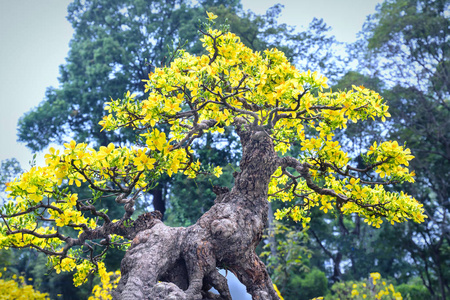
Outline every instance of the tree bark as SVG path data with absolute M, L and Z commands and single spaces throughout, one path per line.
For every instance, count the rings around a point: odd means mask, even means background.
M 231 191 L 225 188 L 215 188 L 216 197 L 215 204 L 193 225 L 186 228 L 174 228 L 166 226 L 159 220 L 154 220 L 154 227 L 138 232 L 122 262 L 121 269 L 122 277 L 116 290 L 113 295 L 114 299 L 128 300 L 147 299 L 161 300 L 166 299 L 231 299 L 226 278 L 219 274 L 217 268 L 225 269 L 235 274 L 255 300 L 272 300 L 279 299 L 264 265 L 255 253 L 255 249 L 261 240 L 264 229 L 267 223 L 268 211 L 267 195 L 270 178 L 280 162 L 271 139 L 264 132 L 253 130 L 249 127 L 236 126 L 242 145 L 243 153 L 239 171 L 234 174 L 235 184 Z M 208 291 L 212 286 L 221 294 L 219 296 Z

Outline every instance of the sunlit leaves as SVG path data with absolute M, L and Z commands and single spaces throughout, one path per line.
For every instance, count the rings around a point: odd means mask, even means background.
M 414 172 L 409 172 L 407 166 L 409 165 L 409 161 L 415 157 L 411 155 L 410 149 L 406 148 L 406 149 L 398 144 L 397 141 L 389 141 L 381 143 L 378 147 L 376 142 L 372 145 L 367 153 L 371 161 L 376 162 L 387 162 L 382 164 L 377 167 L 376 171 L 381 178 L 388 177 L 400 178 L 405 181 L 414 182 L 413 176 L 415 175 Z

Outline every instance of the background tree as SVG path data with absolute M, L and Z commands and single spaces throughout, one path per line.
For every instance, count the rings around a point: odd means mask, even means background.
M 11 181 L 15 178 L 23 171 L 17 159 L 13 158 L 12 159 L 8 159 L 1 161 L 0 166 L 0 191 L 4 191 L 6 187 L 6 183 L 10 182 Z
M 417 173 L 417 183 L 413 185 L 406 185 L 402 188 L 417 196 L 425 206 L 430 222 L 409 226 L 396 226 L 389 236 L 393 246 L 401 253 L 406 253 L 405 258 L 399 257 L 395 259 L 414 265 L 413 269 L 399 269 L 396 275 L 406 278 L 418 275 L 434 299 L 444 299 L 448 296 L 450 275 L 448 267 L 450 262 L 448 223 L 450 191 L 448 186 L 450 165 L 449 161 L 450 137 L 448 131 L 450 116 L 449 96 L 450 52 L 448 41 L 450 21 L 448 14 L 450 3 L 446 1 L 385 1 L 378 9 L 377 13 L 366 23 L 363 33 L 364 38 L 361 42 L 360 70 L 373 78 L 381 78 L 385 85 L 382 93 L 391 107 L 392 121 L 386 126 L 388 138 L 396 139 L 409 145 L 416 159 L 412 161 L 411 166 Z
M 348 72 L 334 88 L 351 89 L 353 85 L 362 85 L 379 91 L 387 99 L 392 117 L 391 122 L 383 123 L 350 124 L 343 134 L 343 148 L 351 153 L 355 153 L 384 136 L 409 145 L 416 158 L 410 165 L 417 173 L 416 184 L 401 187 L 415 195 L 424 203 L 431 222 L 421 224 L 386 227 L 376 232 L 362 226 L 360 217 L 342 220 L 337 216 L 324 223 L 320 217 L 312 221 L 310 233 L 316 233 L 318 239 L 312 238 L 311 248 L 322 252 L 314 263 L 324 269 L 332 280 L 361 280 L 369 271 L 378 271 L 384 276 L 394 277 L 400 281 L 417 287 L 417 276 L 428 289 L 428 293 L 415 294 L 416 299 L 445 299 L 448 294 L 450 276 L 448 270 L 448 183 L 448 132 L 441 129 L 449 127 L 448 59 L 449 55 L 448 39 L 449 15 L 449 1 L 385 1 L 368 20 L 358 43 L 349 47 L 353 58 L 359 61 L 357 71 Z M 325 262 L 331 262 L 334 268 L 324 268 Z M 359 160 L 360 167 L 364 165 L 364 160 Z M 381 239 L 390 243 L 379 243 Z
M 168 67 L 158 68 L 150 75 L 145 87 L 148 94 L 144 100 L 137 100 L 136 95 L 127 92 L 124 98 L 108 102 L 105 108 L 109 113 L 100 123 L 106 131 L 126 127 L 135 130 L 138 136 L 136 148 L 117 147 L 111 143 L 95 151 L 86 143 L 66 142 L 64 153 L 51 148 L 44 167 L 34 167 L 10 184 L 7 189 L 16 202 L 10 202 L 2 208 L 3 220 L 1 245 L 11 247 L 32 247 L 47 254 L 55 270 L 66 271 L 77 270 L 74 279 L 76 285 L 83 283 L 90 272 L 97 271 L 103 279 L 108 276 L 102 259 L 110 247 L 120 247 L 132 240 L 121 266 L 122 276 L 115 294 L 117 299 L 167 298 L 230 298 L 225 278 L 217 272 L 216 267 L 228 269 L 237 275 L 254 299 L 279 299 L 264 266 L 255 252 L 267 222 L 268 197 L 293 204 L 274 213 L 277 219 L 288 217 L 306 224 L 310 221 L 310 212 L 315 206 L 326 212 L 336 210 L 344 214 L 358 213 L 370 225 L 379 228 L 383 217 L 393 224 L 411 219 L 421 223 L 424 219 L 423 210 L 418 202 L 408 194 L 385 191 L 384 186 L 396 182 L 413 182 L 413 175 L 406 166 L 412 158 L 409 150 L 395 142 L 374 143 L 366 154 L 367 168 L 356 168 L 334 138 L 334 131 L 346 126 L 347 122 L 390 116 L 380 94 L 361 87 L 345 92 L 324 91 L 327 79 L 312 72 L 301 72 L 291 65 L 283 53 L 275 49 L 255 53 L 245 46 L 236 35 L 210 27 L 217 16 L 208 12 L 209 22 L 204 24 L 202 42 L 208 55 L 194 56 L 184 51 L 177 51 L 178 56 Z M 222 134 L 225 126 L 230 126 L 240 138 L 242 156 L 232 189 L 215 187 L 216 202 L 193 226 L 172 228 L 162 224 L 160 212 L 141 214 L 136 220 L 131 219 L 141 192 L 152 188 L 160 174 L 172 175 L 179 172 L 191 177 L 207 172 L 220 176 L 221 166 L 202 165 L 191 145 L 206 132 Z M 118 220 L 112 220 L 99 202 L 106 198 L 113 198 L 117 204 L 124 204 L 124 215 Z M 64 188 L 64 183 L 74 188 L 86 185 L 91 189 L 93 195 L 85 199 L 69 188 Z M 285 154 L 293 144 L 301 145 L 303 152 L 297 158 Z M 72 233 L 61 232 L 56 227 L 72 228 Z M 215 296 L 208 291 L 214 286 L 221 296 Z M 367 180 L 358 178 L 358 174 L 366 174 Z

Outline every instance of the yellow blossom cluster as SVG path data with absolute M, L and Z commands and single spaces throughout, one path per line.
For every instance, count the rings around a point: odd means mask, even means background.
M 114 178 L 116 183 L 121 184 L 125 187 L 134 184 L 138 187 L 144 188 L 149 184 L 145 172 L 154 170 L 156 160 L 148 157 L 148 149 L 139 149 L 117 148 L 111 143 L 106 147 L 100 147 L 99 151 L 87 147 L 85 143 L 77 144 L 73 141 L 64 145 L 66 149 L 61 154 L 59 150 L 51 148 L 50 153 L 46 155 L 46 167 L 33 167 L 15 180 L 7 184 L 8 197 L 14 200 L 2 208 L 9 215 L 18 215 L 9 219 L 8 223 L 11 230 L 25 229 L 29 225 L 34 226 L 33 222 L 39 219 L 38 208 L 46 209 L 51 218 L 45 221 L 55 221 L 55 225 L 60 227 L 68 224 L 77 225 L 84 224 L 92 228 L 96 225 L 87 219 L 77 207 L 80 201 L 77 193 L 63 192 L 58 187 L 63 184 L 80 186 L 86 182 L 89 186 L 107 189 L 106 182 Z M 36 229 L 36 233 L 43 234 L 51 234 L 53 229 L 41 228 Z M 15 245 L 22 246 L 28 241 L 24 237 L 23 242 Z M 24 214 L 31 209 L 37 214 Z M 9 235 L 10 240 L 15 237 L 13 235 Z M 6 225 L 2 225 L 4 230 Z
M 112 100 L 105 106 L 109 113 L 100 123 L 104 129 L 113 130 L 119 127 L 145 128 L 147 132 L 140 135 L 147 145 L 156 148 L 162 152 L 166 152 L 170 145 L 182 141 L 195 125 L 204 120 L 214 120 L 218 122 L 207 131 L 223 133 L 223 127 L 231 124 L 236 117 L 258 117 L 261 121 L 261 125 L 268 124 L 270 109 L 277 107 L 289 110 L 298 106 L 297 111 L 307 109 L 309 114 L 316 114 L 310 108 L 322 101 L 312 96 L 312 91 L 326 87 L 326 78 L 310 71 L 301 72 L 291 65 L 283 53 L 276 49 L 267 50 L 263 52 L 254 52 L 242 44 L 237 36 L 232 33 L 209 29 L 202 40 L 209 55 L 195 56 L 183 52 L 168 67 L 156 68 L 146 81 L 146 89 L 149 93 L 145 100 L 139 100 L 128 92 L 124 99 Z M 303 133 L 301 120 L 296 118 L 296 111 L 288 112 L 292 119 L 280 121 L 276 126 L 278 134 L 283 138 L 293 127 L 300 137 Z M 169 133 L 161 133 L 155 126 L 159 123 L 167 123 L 171 125 Z M 250 104 L 255 112 L 249 113 L 247 109 Z M 298 98 L 302 93 L 306 93 L 299 102 Z M 194 107 L 195 113 L 189 114 L 186 110 L 192 111 Z
M 100 269 L 99 265 L 99 271 L 101 280 L 101 284 L 93 286 L 92 295 L 87 300 L 108 300 L 112 299 L 111 294 L 112 290 L 116 288 L 121 277 L 120 271 L 110 272 L 106 272 L 106 271 L 103 265 Z
M 57 191 L 57 187 L 64 183 L 70 185 L 75 184 L 78 188 L 83 183 L 88 183 L 93 187 L 103 187 L 106 181 L 110 180 L 114 177 L 118 180 L 122 180 L 123 184 L 127 185 L 130 177 L 133 180 L 138 177 L 139 181 L 138 186 L 144 187 L 146 184 L 146 175 L 142 172 L 154 169 L 156 160 L 149 157 L 149 149 L 145 148 L 132 149 L 116 147 L 111 143 L 106 147 L 102 146 L 98 151 L 88 147 L 87 143 L 80 143 L 78 144 L 74 141 L 65 144 L 65 150 L 61 153 L 53 148 L 50 148 L 49 153 L 45 155 L 46 161 L 46 167 L 32 167 L 29 171 L 22 174 L 19 178 L 8 184 L 6 191 L 10 192 L 9 197 L 15 198 L 19 210 L 23 210 L 30 206 L 38 203 L 46 198 L 53 197 Z M 65 203 L 70 206 L 75 206 L 77 201 L 77 195 L 65 195 Z
M 334 133 L 325 134 L 324 126 L 320 125 L 317 129 L 320 133 L 314 137 L 300 139 L 303 161 L 310 164 L 309 172 L 315 183 L 320 183 L 322 187 L 333 190 L 335 195 L 343 195 L 339 208 L 342 213 L 347 214 L 357 213 L 365 218 L 365 222 L 375 227 L 379 228 L 384 216 L 392 224 L 410 219 L 416 222 L 423 222 L 425 217 L 423 206 L 412 197 L 403 192 L 387 192 L 384 186 L 391 182 L 414 182 L 414 171 L 410 172 L 408 168 L 410 160 L 414 158 L 411 154 L 410 150 L 391 141 L 383 142 L 378 146 L 376 142 L 372 145 L 366 155 L 369 166 L 366 170 L 362 170 L 349 167 L 350 159 L 347 153 L 342 150 L 339 142 L 332 139 Z M 274 214 L 278 220 L 287 216 L 296 221 L 301 221 L 305 224 L 309 222 L 309 213 L 310 209 L 317 206 L 324 212 L 333 211 L 336 204 L 336 197 L 317 193 L 307 186 L 307 182 L 299 177 L 294 185 L 287 175 L 281 175 L 281 168 L 274 175 L 269 187 L 270 200 L 276 199 L 285 202 L 300 198 L 304 199 L 299 205 L 280 209 Z M 368 182 L 357 177 L 359 173 L 379 174 L 379 180 Z
M 394 286 L 391 284 L 387 284 L 386 281 L 382 281 L 382 284 L 377 284 L 377 280 L 381 280 L 381 274 L 376 272 L 370 274 L 369 282 L 359 282 L 352 285 L 351 295 L 351 299 L 371 299 L 378 300 L 385 299 L 402 300 L 403 298 L 400 292 L 396 292 Z
M 409 165 L 409 161 L 415 157 L 411 155 L 410 149 L 404 147 L 399 145 L 397 141 L 389 141 L 381 143 L 378 147 L 376 142 L 370 147 L 367 155 L 372 155 L 372 161 L 377 162 L 375 163 L 386 162 L 376 167 L 376 172 L 382 178 L 388 177 L 401 178 L 403 181 L 414 182 L 414 172 L 409 172 L 407 166 Z
M 61 188 L 62 185 L 80 187 L 83 183 L 93 189 L 108 191 L 114 188 L 111 181 L 117 186 L 124 188 L 144 189 L 152 183 L 151 177 L 162 168 L 169 168 L 173 172 L 177 172 L 178 167 L 176 163 L 181 163 L 183 159 L 173 159 L 170 166 L 161 161 L 156 165 L 156 159 L 151 158 L 151 148 L 140 148 L 132 149 L 116 147 L 112 143 L 97 150 L 89 148 L 87 144 L 72 142 L 64 144 L 65 149 L 61 151 L 50 148 L 49 153 L 45 155 L 46 166 L 42 167 L 35 166 L 7 185 L 8 198 L 12 199 L 1 208 L 1 213 L 7 217 L 5 222 L 0 225 L 0 248 L 17 247 L 31 247 L 59 255 L 63 249 L 65 241 L 57 231 L 57 227 L 69 226 L 80 232 L 84 230 L 97 228 L 98 220 L 81 209 L 81 205 L 90 205 L 83 199 L 79 199 L 78 193 L 73 193 Z M 80 264 L 72 257 L 65 257 L 61 261 L 53 260 L 52 262 L 57 272 L 77 270 L 79 276 L 74 279 L 77 285 L 85 281 L 85 277 L 94 266 L 85 262 Z M 180 155 L 174 152 L 171 157 Z
M 403 298 L 400 292 L 396 292 L 394 287 L 392 284 L 388 284 L 384 279 L 383 281 L 379 272 L 370 273 L 369 279 L 357 282 L 352 281 L 344 282 L 338 282 L 333 285 L 331 289 L 333 294 L 320 297 L 316 297 L 310 300 L 343 299 L 366 300 L 402 300 Z
M 1 278 L 3 273 L 0 273 L 0 299 L 7 300 L 49 300 L 48 294 L 44 293 L 34 290 L 33 286 L 25 283 L 25 278 L 22 276 L 17 277 L 16 275 L 13 275 L 13 278 L 7 279 Z
M 320 170 L 311 169 L 310 172 L 312 177 L 323 184 L 323 187 L 334 191 L 335 194 L 341 195 L 344 200 L 337 206 L 342 214 L 351 214 L 355 213 L 366 218 L 363 220 L 370 225 L 379 228 L 383 221 L 383 217 L 392 224 L 403 222 L 410 219 L 416 222 L 423 222 L 425 218 L 423 206 L 412 197 L 404 192 L 390 192 L 386 190 L 381 182 L 378 184 L 366 184 L 359 178 L 342 178 L 341 174 L 332 169 L 328 170 L 328 174 L 319 176 Z M 287 175 L 281 175 L 281 168 L 274 175 L 269 186 L 269 200 L 293 201 L 296 205 L 277 210 L 275 214 L 276 219 L 281 219 L 288 216 L 295 221 L 301 221 L 305 224 L 309 222 L 309 211 L 314 207 L 318 207 L 325 213 L 333 211 L 337 204 L 335 196 L 318 194 L 309 188 L 305 180 L 299 179 L 294 185 Z M 295 201 L 296 197 L 304 200 L 300 203 Z M 393 173 L 396 175 L 405 177 L 404 173 Z M 412 176 L 409 172 L 410 179 L 407 181 L 413 181 Z
M 171 147 L 182 144 L 198 125 L 204 120 L 215 120 L 214 125 L 204 129 L 213 132 L 223 132 L 223 126 L 229 126 L 236 118 L 244 118 L 251 123 L 264 128 L 275 142 L 275 150 L 284 155 L 291 150 L 291 145 L 300 145 L 302 153 L 300 158 L 302 162 L 310 164 L 310 173 L 316 185 L 335 191 L 332 195 L 317 193 L 308 186 L 306 180 L 299 178 L 293 181 L 285 175 L 275 174 L 269 188 L 270 198 L 286 202 L 302 198 L 302 203 L 277 211 L 276 218 L 288 216 L 297 221 L 307 222 L 310 208 L 317 206 L 326 213 L 333 210 L 338 205 L 340 210 L 346 214 L 357 213 L 365 217 L 368 224 L 379 227 L 384 216 L 392 223 L 410 219 L 421 223 L 425 218 L 422 206 L 412 197 L 403 193 L 392 193 L 385 190 L 384 185 L 391 182 L 414 182 L 414 173 L 408 170 L 409 161 L 413 158 L 409 150 L 395 142 L 374 143 L 367 153 L 369 166 L 367 170 L 351 169 L 351 159 L 335 138 L 335 131 L 346 128 L 348 122 L 379 118 L 383 121 L 390 116 L 387 105 L 379 94 L 362 86 L 354 86 L 348 91 L 327 91 L 327 79 L 316 72 L 300 71 L 291 65 L 283 53 L 276 48 L 256 53 L 242 44 L 237 36 L 231 33 L 208 28 L 201 40 L 209 55 L 194 56 L 182 51 L 170 65 L 155 70 L 146 81 L 147 98 L 141 102 L 128 93 L 124 100 L 113 100 L 106 106 L 110 114 L 100 123 L 105 129 L 111 130 L 125 126 L 148 131 L 141 135 L 147 145 L 163 153 L 171 152 Z M 360 173 L 368 174 L 377 173 L 381 181 L 364 182 L 359 180 Z M 168 123 L 171 127 L 167 133 L 161 133 L 155 126 L 159 123 Z M 198 167 L 192 162 L 192 168 L 187 174 L 193 178 Z M 343 195 L 338 204 L 335 195 Z

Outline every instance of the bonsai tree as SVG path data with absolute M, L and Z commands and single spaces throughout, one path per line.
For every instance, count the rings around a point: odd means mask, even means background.
M 90 273 L 97 271 L 106 283 L 109 279 L 102 260 L 110 247 L 126 247 L 127 251 L 121 263 L 121 278 L 113 294 L 113 299 L 231 299 L 226 280 L 216 269 L 221 268 L 234 273 L 254 299 L 280 299 L 264 266 L 255 252 L 255 248 L 261 240 L 268 216 L 268 201 L 281 200 L 288 204 L 274 214 L 277 219 L 289 218 L 307 225 L 311 209 L 344 214 L 360 214 L 369 225 L 379 227 L 384 219 L 392 223 L 409 220 L 423 222 L 425 215 L 420 203 L 407 194 L 386 191 L 385 186 L 394 183 L 413 180 L 414 173 L 406 168 L 412 157 L 409 150 L 395 142 L 375 142 L 365 154 L 366 167 L 362 169 L 353 166 L 349 155 L 341 149 L 334 135 L 337 131 L 345 129 L 348 120 L 355 122 L 371 118 L 386 119 L 388 107 L 377 93 L 360 86 L 348 91 L 333 92 L 327 89 L 327 79 L 315 72 L 297 70 L 279 50 L 272 49 L 259 53 L 245 47 L 235 35 L 224 28 L 213 28 L 215 15 L 208 13 L 208 22 L 200 29 L 206 55 L 194 56 L 179 50 L 170 65 L 155 69 L 146 82 L 145 96 L 139 97 L 127 91 L 124 98 L 105 103 L 109 114 L 100 123 L 104 130 L 117 130 L 126 127 L 134 129 L 140 141 L 131 147 L 118 147 L 113 144 L 93 150 L 87 143 L 66 142 L 64 151 L 50 149 L 43 167 L 34 166 L 7 186 L 11 201 L 2 207 L 1 247 L 32 247 L 47 254 L 51 265 L 58 271 L 75 271 L 74 285 L 82 284 Z M 239 169 L 234 174 L 234 185 L 232 189 L 215 186 L 215 204 L 192 226 L 185 228 L 170 228 L 162 222 L 158 210 L 134 217 L 135 204 L 145 190 L 152 189 L 157 178 L 164 173 L 170 176 L 182 172 L 191 179 L 200 174 L 221 175 L 221 166 L 203 165 L 191 148 L 208 131 L 218 135 L 224 134 L 224 127 L 230 127 L 240 140 L 242 153 Z M 124 209 L 123 217 L 112 221 L 101 202 L 111 197 Z M 84 184 L 92 190 L 92 197 L 79 198 L 76 190 Z M 288 150 L 296 146 L 301 147 L 301 155 L 290 156 Z M 209 292 L 213 286 L 220 295 Z

